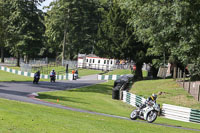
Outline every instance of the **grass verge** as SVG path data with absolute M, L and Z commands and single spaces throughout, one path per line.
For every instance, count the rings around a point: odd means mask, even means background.
M 67 74 L 65 72 L 66 68 L 62 66 L 56 66 L 54 67 L 42 67 L 39 69 L 34 69 L 33 68 L 32 73 L 38 72 L 36 71 L 40 70 L 41 74 L 46 74 L 48 75 L 52 70 L 53 69 L 56 71 L 57 75 L 63 75 Z M 91 75 L 96 74 L 102 73 L 102 71 L 100 70 L 84 69 L 78 69 L 79 75 L 80 77 L 83 76 Z M 10 68 L 18 70 L 20 70 L 20 67 L 8 67 Z M 72 73 L 72 69 L 69 69 L 68 72 L 71 73 Z
M 33 81 L 33 79 L 34 78 L 25 76 L 19 75 L 18 75 L 11 73 L 0 70 L 0 82 L 9 82 L 24 81 Z M 40 79 L 40 81 L 49 81 L 49 79 Z
M 19 102 L 1 99 L 0 100 L 0 126 L 1 124 L 0 132 L 5 133 L 45 133 L 67 133 L 65 132 L 74 133 L 86 133 L 90 132 L 99 133 L 126 133 L 139 132 L 154 133 L 155 131 L 159 133 L 163 133 L 167 131 L 169 133 L 179 132 L 184 133 L 193 132 L 195 131 L 186 131 L 186 130 L 167 127 L 151 124 L 145 123 L 141 123 L 125 120 L 120 119 L 101 116 L 90 114 L 75 112 L 67 110 L 60 109 L 54 108 L 38 105 Z
M 200 109 L 200 104 L 189 94 L 172 79 L 161 79 L 159 80 L 146 80 L 135 82 L 130 92 L 141 96 L 146 98 L 150 96 L 153 93 L 157 93 L 157 94 L 161 93 L 161 95 L 158 95 L 157 102 L 161 104 L 164 103 L 181 106 L 187 107 L 195 109 Z
M 121 101 L 113 100 L 112 97 L 112 93 L 113 81 L 110 81 L 105 83 L 99 84 L 93 86 L 76 89 L 67 91 L 61 91 L 51 92 L 39 93 L 39 98 L 44 100 L 47 101 L 56 103 L 58 98 L 59 100 L 59 104 L 60 104 L 71 107 L 83 109 L 91 111 L 99 112 L 103 113 L 116 115 L 120 116 L 129 117 L 130 114 L 133 109 L 133 107 L 126 104 Z M 160 123 L 170 125 L 181 126 L 185 127 L 192 128 L 200 129 L 200 128 L 199 124 L 188 123 L 161 118 L 159 117 L 156 121 L 156 123 Z

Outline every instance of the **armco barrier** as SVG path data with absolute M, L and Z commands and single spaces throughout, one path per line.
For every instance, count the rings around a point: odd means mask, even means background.
M 126 91 L 123 91 L 123 102 L 127 103 L 135 107 L 136 107 L 136 104 L 140 104 L 145 102 L 146 99 L 142 97 L 138 96 L 134 94 L 132 94 Z
M 34 77 L 34 73 L 25 72 L 9 68 L 2 66 L 0 66 L 0 70 L 8 72 L 19 75 L 31 77 Z M 69 74 L 65 75 L 56 75 L 56 79 L 59 80 L 72 80 L 73 76 L 72 78 L 72 74 Z M 50 77 L 51 76 L 42 74 L 41 73 L 40 78 L 46 79 L 50 79 Z
M 97 79 L 100 80 L 115 80 L 119 79 L 122 75 L 98 75 Z
M 190 122 L 190 116 L 191 110 L 192 109 L 188 108 L 177 106 L 167 104 L 163 104 L 162 109 L 162 114 L 165 118 L 169 118 L 170 119 L 182 121 L 186 122 Z
M 200 123 L 200 110 L 196 110 L 189 108 L 178 106 L 166 104 L 163 104 L 162 107 L 162 113 L 161 115 L 166 118 L 175 120 L 187 122 L 191 122 Z M 144 102 L 145 102 L 145 98 L 143 98 L 134 94 L 128 93 L 130 92 L 123 91 L 123 102 L 127 103 L 135 107 L 137 105 L 135 104 L 140 104 Z

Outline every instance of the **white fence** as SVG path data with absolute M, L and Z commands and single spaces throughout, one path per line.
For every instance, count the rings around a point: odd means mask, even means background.
M 200 110 L 196 110 L 189 108 L 178 106 L 167 104 L 163 104 L 162 107 L 162 111 L 161 115 L 166 118 L 180 121 L 187 122 L 191 122 L 200 123 Z M 145 99 L 141 97 L 134 94 L 128 93 L 130 92 L 123 91 L 123 102 L 127 103 L 135 107 L 137 105 L 135 104 L 140 104 L 144 102 L 145 100 Z

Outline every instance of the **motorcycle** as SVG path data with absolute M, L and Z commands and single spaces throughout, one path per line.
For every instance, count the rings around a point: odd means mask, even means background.
M 138 118 L 144 120 L 145 120 L 149 123 L 151 123 L 155 121 L 157 117 L 161 110 L 160 107 L 160 105 L 155 103 L 156 102 L 151 102 L 147 104 L 147 106 L 141 109 L 140 106 L 141 105 L 136 105 L 136 109 L 131 112 L 130 117 L 131 120 L 136 120 Z
M 74 76 L 74 80 L 78 79 L 78 74 L 75 73 Z
M 39 76 L 35 76 L 33 81 L 33 85 L 34 83 L 38 84 L 40 77 Z
M 50 78 L 50 82 L 55 82 L 55 75 L 51 75 Z

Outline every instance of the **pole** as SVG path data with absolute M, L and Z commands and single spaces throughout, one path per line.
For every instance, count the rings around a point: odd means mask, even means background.
M 199 86 L 198 97 L 198 101 L 200 101 L 200 84 Z

